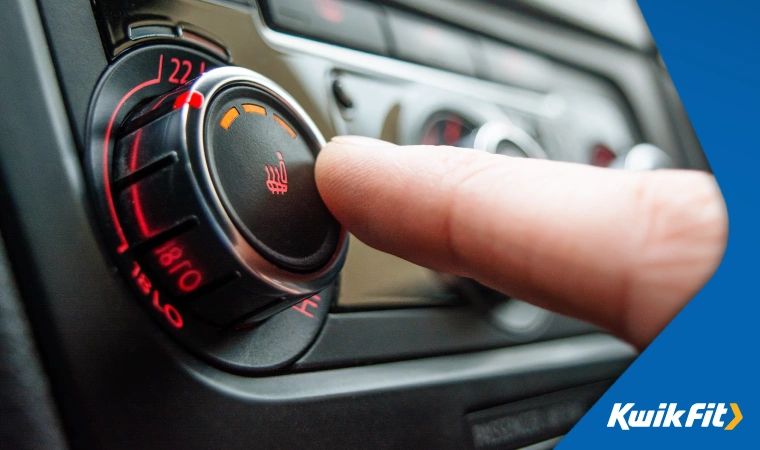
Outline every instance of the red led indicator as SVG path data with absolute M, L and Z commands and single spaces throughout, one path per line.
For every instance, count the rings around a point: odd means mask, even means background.
M 187 104 L 192 108 L 197 109 L 201 107 L 204 99 L 202 94 L 198 92 L 184 92 L 177 97 L 173 105 L 173 109 L 178 109 Z
M 449 145 L 453 145 L 457 143 L 461 138 L 462 130 L 462 123 L 460 119 L 455 115 L 451 115 L 445 123 L 445 127 L 443 133 L 444 141 Z
M 279 160 L 279 167 L 269 165 L 265 165 L 267 176 L 266 186 L 272 194 L 278 194 L 282 195 L 288 191 L 288 183 L 286 166 L 281 153 L 277 151 L 277 155 Z
M 609 167 L 612 163 L 618 156 L 609 148 L 605 145 L 601 144 L 597 144 L 592 150 L 591 159 L 591 164 L 595 166 L 602 167 Z
M 345 15 L 344 12 L 344 8 L 341 0 L 313 0 L 314 7 L 319 15 L 326 20 L 335 23 L 341 23 L 344 19 Z

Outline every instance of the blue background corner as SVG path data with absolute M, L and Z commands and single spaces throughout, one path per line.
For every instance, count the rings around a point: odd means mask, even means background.
M 714 277 L 584 417 L 559 445 L 560 450 L 580 448 L 757 448 L 758 386 L 757 370 L 760 311 L 756 292 L 757 258 L 760 253 L 756 195 L 760 181 L 760 150 L 756 141 L 760 101 L 758 71 L 760 42 L 759 3 L 746 1 L 718 2 L 701 0 L 673 1 L 640 0 L 639 4 L 694 127 L 726 201 L 729 215 L 729 242 L 723 261 Z M 684 409 L 697 402 L 734 402 L 739 404 L 744 418 L 732 432 L 714 428 L 644 428 L 627 431 L 606 426 L 615 402 L 634 402 L 642 409 L 656 409 L 661 402 L 676 402 Z M 733 416 L 729 411 L 726 418 L 730 421 Z

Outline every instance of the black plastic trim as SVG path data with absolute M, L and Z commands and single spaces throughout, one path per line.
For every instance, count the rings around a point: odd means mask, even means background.
M 471 307 L 438 307 L 432 308 L 397 309 L 376 311 L 333 313 L 329 315 L 321 333 L 314 344 L 294 366 L 295 370 L 311 370 L 394 361 L 439 355 L 468 352 L 512 346 L 529 341 L 536 342 L 597 332 L 598 328 L 577 320 L 554 314 L 549 315 L 536 332 L 505 332 L 490 324 L 483 313 Z

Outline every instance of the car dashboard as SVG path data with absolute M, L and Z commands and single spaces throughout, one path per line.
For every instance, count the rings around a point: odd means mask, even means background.
M 8 1 L 0 23 L 15 39 L 0 52 L 0 99 L 6 107 L 0 142 L 1 209 L 0 289 L 4 294 L 3 356 L 19 375 L 4 388 L 25 420 L 15 429 L 20 448 L 430 448 L 552 448 L 637 356 L 635 349 L 596 327 L 503 295 L 468 280 L 432 271 L 372 248 L 353 237 L 335 237 L 345 265 L 307 279 L 312 287 L 332 276 L 316 293 L 264 301 L 248 293 L 259 288 L 211 245 L 219 230 L 206 227 L 208 197 L 199 196 L 196 230 L 209 234 L 192 238 L 187 223 L 168 213 L 180 207 L 152 200 L 186 182 L 178 175 L 156 182 L 184 153 L 135 155 L 139 143 L 126 137 L 140 126 L 148 137 L 162 120 L 155 112 L 183 109 L 193 121 L 194 95 L 182 96 L 182 88 L 217 67 L 254 81 L 269 97 L 229 109 L 219 123 L 226 131 L 235 120 L 255 120 L 265 109 L 277 112 L 268 126 L 316 146 L 336 135 L 361 135 L 404 145 L 451 145 L 516 156 L 613 167 L 644 146 L 656 147 L 669 166 L 709 170 L 698 142 L 635 4 L 624 7 L 634 18 L 611 26 L 599 14 L 569 7 L 576 2 L 289 0 L 80 0 Z M 147 228 L 143 214 L 167 220 L 167 229 L 145 240 L 138 235 Z M 155 195 L 138 198 L 137 187 L 153 180 Z M 297 210 L 276 220 L 318 220 Z M 303 286 L 306 275 L 291 278 Z M 171 133 L 169 124 L 155 136 Z

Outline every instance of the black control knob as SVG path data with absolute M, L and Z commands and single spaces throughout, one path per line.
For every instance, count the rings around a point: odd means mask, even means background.
M 234 67 L 224 67 L 208 71 L 195 80 L 134 109 L 119 130 L 112 160 L 114 197 L 127 245 L 151 280 L 177 299 L 191 298 L 190 309 L 205 321 L 220 326 L 244 319 L 261 320 L 326 288 L 336 277 L 345 259 L 346 233 L 321 201 L 314 179 L 314 160 L 325 139 L 297 103 L 275 83 L 250 70 Z

